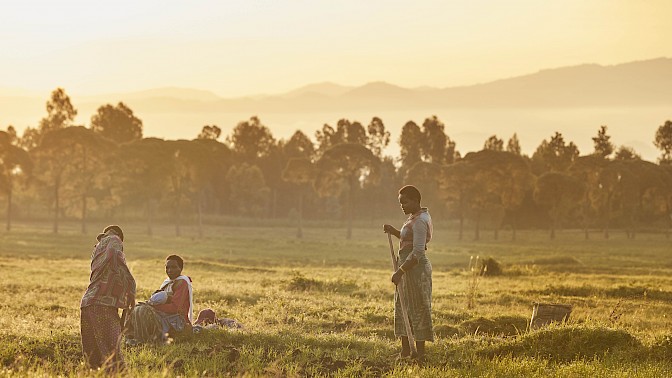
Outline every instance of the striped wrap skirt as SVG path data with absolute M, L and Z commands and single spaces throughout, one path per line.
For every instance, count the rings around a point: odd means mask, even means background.
M 414 336 L 417 341 L 434 341 L 431 314 L 432 288 L 432 267 L 430 262 L 425 255 L 418 262 L 418 264 L 404 274 L 402 281 L 396 290 L 403 290 L 405 299 L 405 305 L 412 330 Z M 394 328 L 396 337 L 407 336 L 405 325 L 403 319 L 399 295 L 395 292 Z M 399 251 L 399 263 L 405 261 L 408 256 L 412 251 L 412 245 Z

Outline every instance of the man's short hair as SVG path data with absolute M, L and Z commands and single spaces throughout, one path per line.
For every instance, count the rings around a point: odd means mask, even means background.
M 176 255 L 170 255 L 166 258 L 166 262 L 172 260 L 176 262 L 180 268 L 180 269 L 184 269 L 183 268 L 184 263 L 182 258 L 180 256 Z
M 419 191 L 415 186 L 411 185 L 406 185 L 399 190 L 399 194 L 402 194 L 412 199 L 416 199 L 419 203 L 421 200 L 421 195 Z
M 116 225 L 110 225 L 106 227 L 105 228 L 103 232 L 104 234 L 111 230 L 117 235 L 118 235 L 122 242 L 124 241 L 124 235 L 122 230 L 120 226 Z

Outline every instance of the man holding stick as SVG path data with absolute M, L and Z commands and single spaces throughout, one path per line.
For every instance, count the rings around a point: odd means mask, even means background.
M 412 356 L 412 347 L 408 341 L 415 339 L 418 360 L 423 360 L 425 353 L 425 341 L 433 341 L 433 331 L 431 315 L 432 275 L 432 265 L 426 256 L 427 244 L 431 239 L 433 228 L 431 218 L 427 208 L 421 207 L 421 194 L 415 186 L 407 185 L 400 189 L 398 198 L 403 212 L 409 216 L 400 231 L 388 224 L 383 225 L 383 231 L 400 239 L 400 246 L 398 258 L 399 265 L 391 279 L 397 287 L 397 293 L 395 297 L 395 337 L 401 337 L 402 343 L 401 358 Z M 409 324 L 410 331 L 405 324 Z M 403 313 L 407 316 L 406 322 Z

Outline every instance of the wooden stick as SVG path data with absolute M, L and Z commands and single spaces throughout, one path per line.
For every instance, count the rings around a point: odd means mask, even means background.
M 403 275 L 399 284 L 400 287 L 396 287 L 396 291 L 398 295 L 400 301 L 400 305 L 405 326 L 409 345 L 411 353 L 411 356 L 416 356 L 417 352 L 415 343 L 415 339 L 412 330 L 408 316 L 408 313 L 406 305 L 404 287 L 405 289 L 405 278 Z M 398 263 L 397 258 L 395 255 L 391 235 L 392 234 L 388 233 L 388 240 L 390 248 L 393 270 L 395 273 L 398 269 Z

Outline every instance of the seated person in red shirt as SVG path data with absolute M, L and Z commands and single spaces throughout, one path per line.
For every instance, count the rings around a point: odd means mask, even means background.
M 139 303 L 130 314 L 129 318 L 126 322 L 126 343 L 132 345 L 144 342 L 165 342 L 168 336 L 175 336 L 181 334 L 188 334 L 192 327 L 193 307 L 193 294 L 190 276 L 181 275 L 184 263 L 182 258 L 176 255 L 171 255 L 166 258 L 165 267 L 168 278 L 164 281 L 159 290 L 155 291 L 148 301 Z

